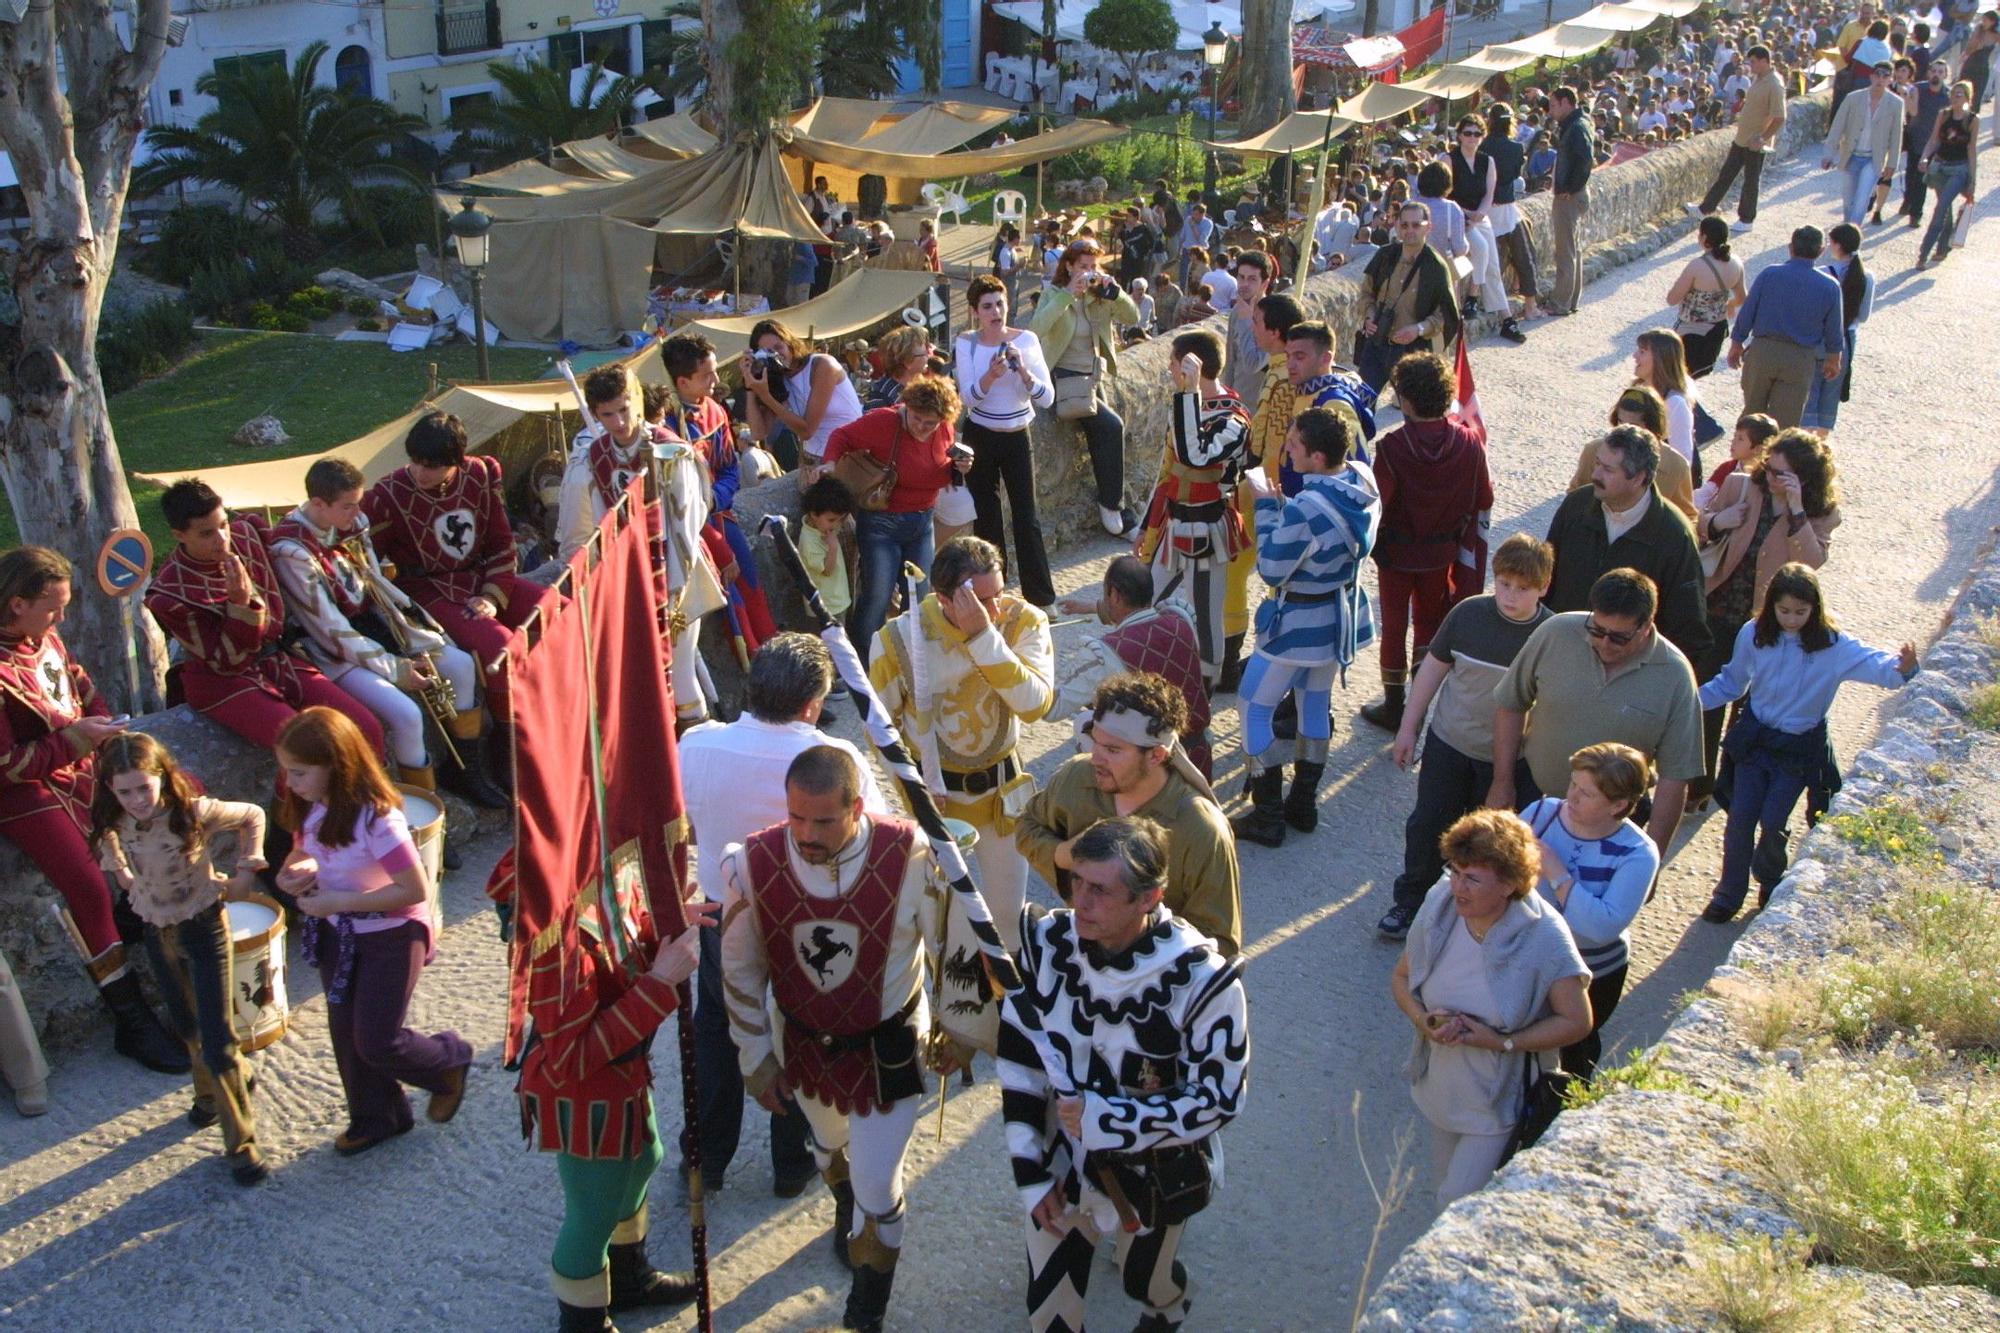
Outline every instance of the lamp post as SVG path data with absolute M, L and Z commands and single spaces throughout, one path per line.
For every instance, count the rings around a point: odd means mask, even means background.
M 1220 22 L 1212 22 L 1202 36 L 1202 59 L 1208 66 L 1208 162 L 1202 169 L 1202 194 L 1212 209 L 1216 205 L 1216 114 L 1222 110 L 1222 64 L 1230 52 L 1230 35 L 1222 29 Z
M 478 378 L 483 383 L 490 379 L 483 313 L 482 274 L 489 257 L 489 234 L 493 219 L 476 207 L 473 197 L 461 198 L 461 212 L 451 217 L 448 226 L 456 242 L 459 261 L 470 277 L 475 324 L 474 337 Z

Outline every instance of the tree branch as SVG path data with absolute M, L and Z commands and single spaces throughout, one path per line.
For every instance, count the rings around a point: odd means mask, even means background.
M 31 226 L 40 231 L 39 199 L 48 191 L 57 151 L 67 157 L 66 128 L 59 120 L 52 125 L 43 119 L 40 109 L 61 97 L 56 87 L 53 9 L 49 6 L 30 6 L 17 25 L 0 25 L 0 137 L 12 159 L 30 211 Z

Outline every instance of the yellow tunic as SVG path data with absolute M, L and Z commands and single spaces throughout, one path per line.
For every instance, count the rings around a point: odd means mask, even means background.
M 1250 427 L 1249 450 L 1252 458 L 1261 462 L 1265 474 L 1276 486 L 1285 438 L 1294 419 L 1297 391 L 1291 385 L 1283 358 L 1274 356 L 1265 367 L 1266 380 Z M 1248 582 L 1258 560 L 1254 541 L 1229 563 L 1224 619 L 1225 633 L 1230 636 L 1242 635 L 1249 629 Z M 1255 533 L 1254 494 L 1247 485 L 1239 485 L 1235 499 L 1248 531 Z

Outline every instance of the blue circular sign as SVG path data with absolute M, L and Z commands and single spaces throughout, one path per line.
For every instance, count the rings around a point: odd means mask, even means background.
M 100 551 L 96 571 L 100 587 L 109 596 L 122 598 L 133 592 L 149 578 L 152 556 L 150 540 L 139 529 L 119 529 L 109 536 Z

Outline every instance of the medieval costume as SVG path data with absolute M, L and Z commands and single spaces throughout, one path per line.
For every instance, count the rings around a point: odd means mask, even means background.
M 426 656 L 453 698 L 445 725 L 460 759 L 458 776 L 467 797 L 498 809 L 509 803 L 483 775 L 483 712 L 476 704 L 478 667 L 471 654 L 449 642 L 407 595 L 387 580 L 373 548 L 367 514 L 356 514 L 356 526 L 350 533 L 316 528 L 300 507 L 273 528 L 271 550 L 290 622 L 305 633 L 306 653 L 330 679 L 376 714 L 384 726 L 402 781 L 434 791 L 437 782 L 423 732 L 426 709 L 412 695 L 423 688 L 414 664 Z
M 1188 707 L 1188 728 L 1180 737 L 1183 749 L 1204 780 L 1213 780 L 1212 747 L 1208 731 L 1212 712 L 1191 610 L 1177 595 L 1128 615 L 1101 636 L 1085 639 L 1078 649 L 1075 668 L 1062 684 L 1054 710 L 1058 718 L 1070 718 L 1090 708 L 1099 686 L 1113 675 L 1140 670 L 1161 676 L 1181 693 Z
M 36 639 L 0 635 L 0 831 L 27 855 L 61 894 L 87 970 L 113 1016 L 115 1049 L 154 1071 L 187 1074 L 191 1066 L 185 1046 L 163 1028 L 142 997 L 136 975 L 128 970 L 125 941 L 114 915 L 112 892 L 87 843 L 95 784 L 90 744 L 73 727 L 81 718 L 110 716 L 85 669 L 71 659 L 59 634 L 52 628 Z
M 410 467 L 400 468 L 376 483 L 362 499 L 376 550 L 394 569 L 394 582 L 423 608 L 454 643 L 474 655 L 484 669 L 499 662 L 512 631 L 525 624 L 549 593 L 545 587 L 520 577 L 514 537 L 506 509 L 504 479 L 498 459 L 469 454 L 441 485 L 419 488 Z M 505 671 L 488 674 L 487 705 L 497 726 L 510 724 Z M 477 615 L 466 605 L 475 596 L 485 597 L 497 610 L 494 616 Z
M 1225 651 L 1226 564 L 1250 544 L 1242 519 L 1232 503 L 1238 478 L 1246 460 L 1250 420 L 1236 394 L 1224 389 L 1211 395 L 1182 390 L 1173 394 L 1169 422 L 1169 440 L 1139 546 L 1140 557 L 1151 560 L 1156 594 L 1175 581 L 1194 607 L 1204 678 L 1211 687 L 1219 680 Z
M 664 424 L 694 449 L 705 466 L 712 487 L 708 499 L 709 518 L 705 531 L 719 570 L 734 562 L 738 574 L 728 589 L 731 620 L 750 654 L 776 633 L 750 544 L 734 513 L 734 501 L 742 483 L 741 458 L 728 408 L 712 397 L 690 406 L 670 397 Z M 727 546 L 727 559 L 717 545 Z
M 1115 1257 L 1126 1289 L 1147 1309 L 1138 1328 L 1166 1333 L 1179 1327 L 1189 1307 L 1186 1272 L 1176 1256 L 1186 1223 L 1207 1204 L 1223 1173 L 1217 1132 L 1240 1111 L 1249 1051 L 1246 1000 L 1238 962 L 1225 960 L 1205 937 L 1161 907 L 1133 946 L 1113 955 L 1078 937 L 1073 913 L 1060 909 L 1024 926 L 1021 956 L 1025 985 L 1005 1000 L 999 1064 L 1008 1145 L 1019 1195 L 1029 1213 L 1055 1188 L 1072 1210 L 1066 1227 L 1054 1233 L 1027 1219 L 1030 1327 L 1037 1333 L 1080 1333 L 1095 1244 L 1112 1219 L 1103 1203 L 1108 1193 L 1133 1212 L 1127 1228 L 1117 1232 Z M 1073 1139 L 1059 1123 L 1056 1101 L 1072 1095 L 1083 1099 L 1082 1133 Z
M 870 682 L 899 730 L 909 739 L 928 786 L 945 816 L 970 823 L 980 834 L 974 853 L 981 892 L 1009 950 L 1018 945 L 1012 933 L 1026 893 L 1027 863 L 1015 845 L 1015 827 L 1034 790 L 1034 780 L 1016 754 L 1022 725 L 1042 719 L 1054 704 L 1053 644 L 1045 613 L 1011 593 L 1003 594 L 995 622 L 970 639 L 946 618 L 935 592 L 880 630 L 870 666 Z M 987 995 L 977 964 L 978 945 L 961 905 L 954 898 L 946 929 L 946 994 L 956 1013 L 979 1010 L 974 1045 L 991 1052 L 997 1039 L 998 1009 Z
M 1265 364 L 1263 385 L 1246 439 L 1245 471 L 1252 466 L 1261 467 L 1275 483 L 1280 479 L 1285 439 L 1296 414 L 1297 389 L 1291 384 L 1285 359 L 1277 356 Z M 1248 584 L 1256 565 L 1256 544 L 1254 540 L 1254 491 L 1239 483 L 1232 498 L 1246 536 L 1250 538 L 1228 564 L 1225 606 L 1225 668 L 1217 693 L 1232 692 L 1240 680 L 1242 642 L 1249 628 Z
M 807 863 L 782 825 L 759 832 L 725 853 L 723 961 L 731 1026 L 746 1087 L 761 1096 L 782 1072 L 812 1130 L 815 1157 L 836 1200 L 835 1250 L 854 1273 L 843 1326 L 880 1333 L 905 1228 L 903 1166 L 924 1088 L 921 1057 L 932 1022 L 926 979 L 936 965 L 940 900 L 947 892 L 924 834 L 903 820 L 863 816 L 852 839 L 824 864 Z M 948 1002 L 937 1016 L 941 1023 L 954 1006 Z
M 651 1096 L 650 1050 L 656 1031 L 678 1005 L 678 988 L 648 973 L 660 939 L 639 879 L 613 874 L 616 917 L 608 917 L 594 888 L 578 900 L 574 947 L 552 947 L 535 956 L 526 985 L 526 1013 L 533 1025 L 517 1088 L 523 1134 L 537 1150 L 554 1153 L 564 1197 L 564 1216 L 551 1259 L 552 1283 L 561 1308 L 563 1330 L 594 1333 L 612 1328 L 608 1311 L 684 1303 L 696 1294 L 692 1275 L 658 1273 L 647 1258 L 648 1184 L 664 1156 Z M 515 855 L 510 848 L 493 871 L 487 893 L 505 908 L 515 901 Z M 618 929 L 624 932 L 622 958 L 613 941 Z
M 1260 573 L 1270 592 L 1256 615 L 1258 642 L 1242 686 L 1245 748 L 1254 810 L 1234 822 L 1237 837 L 1272 846 L 1282 845 L 1286 823 L 1305 833 L 1317 825 L 1316 799 L 1331 736 L 1331 690 L 1337 673 L 1343 677 L 1359 648 L 1374 640 L 1374 622 L 1365 592 L 1359 587 L 1360 565 L 1375 543 L 1382 507 L 1371 470 L 1361 463 L 1348 462 L 1335 472 L 1304 476 L 1298 494 L 1288 499 L 1265 494 L 1256 501 Z M 1278 704 L 1294 692 L 1298 693 L 1294 780 L 1290 793 L 1285 793 L 1283 763 L 1271 723 Z
M 383 727 L 375 714 L 329 679 L 306 658 L 295 634 L 288 633 L 285 600 L 267 548 L 267 527 L 260 516 L 237 515 L 229 523 L 231 555 L 242 563 L 252 589 L 250 600 L 240 605 L 230 602 L 231 575 L 224 562 L 196 560 L 178 543 L 147 588 L 143 601 L 156 620 L 186 654 L 175 670 L 187 703 L 263 751 L 272 748 L 283 725 L 300 710 L 313 706 L 332 707 L 352 720 L 378 756 L 386 753 Z

